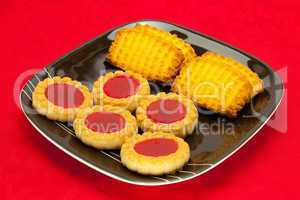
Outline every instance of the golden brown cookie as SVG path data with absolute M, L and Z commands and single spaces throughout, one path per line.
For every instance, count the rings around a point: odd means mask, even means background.
M 65 121 L 73 121 L 76 115 L 80 109 L 92 106 L 93 102 L 92 96 L 87 87 L 83 85 L 79 82 L 72 79 L 68 77 L 61 77 L 57 76 L 52 78 L 48 78 L 38 83 L 34 90 L 32 94 L 32 103 L 34 108 L 41 114 L 52 120 Z
M 110 72 L 104 75 L 99 77 L 95 82 L 93 88 L 93 95 L 95 103 L 99 105 L 110 105 L 124 108 L 130 111 L 134 111 L 136 109 L 139 99 L 146 95 L 150 95 L 150 87 L 147 80 L 143 78 L 140 74 L 128 71 L 127 72 L 119 71 L 114 72 Z
M 184 140 L 173 135 L 161 132 L 147 132 L 142 135 L 137 135 L 126 140 L 126 141 L 122 146 L 120 154 L 122 163 L 129 169 L 145 175 L 161 175 L 166 174 L 173 173 L 182 168 L 188 161 L 190 157 L 190 151 L 189 146 Z
M 252 97 L 259 93 L 263 91 L 263 81 L 259 78 L 257 74 L 251 70 L 251 69 L 235 60 L 229 57 L 226 57 L 213 52 L 208 51 L 208 52 L 205 53 L 201 55 L 201 59 L 214 62 L 221 64 L 219 65 L 225 64 L 229 66 L 235 70 L 235 71 L 243 76 L 249 81 L 251 85 L 253 90 L 252 95 Z
M 145 131 L 149 131 L 153 132 L 156 131 L 160 131 L 173 134 L 180 137 L 184 137 L 192 133 L 198 121 L 198 113 L 196 108 L 192 101 L 185 97 L 174 93 L 159 93 L 156 95 L 150 95 L 141 100 L 138 107 L 136 111 L 136 115 L 139 126 Z
M 100 149 L 119 149 L 124 142 L 127 137 L 131 137 L 137 133 L 137 125 L 135 117 L 128 111 L 122 108 L 109 106 L 95 106 L 91 108 L 83 109 L 77 116 L 73 123 L 73 127 L 75 131 L 76 136 L 84 143 L 95 148 Z
M 133 28 L 136 30 L 141 31 L 152 34 L 159 37 L 163 40 L 167 42 L 169 42 L 181 50 L 184 56 L 184 61 L 186 61 L 197 56 L 194 50 L 191 45 L 186 42 L 180 38 L 175 35 L 176 34 L 171 34 L 171 33 L 152 26 L 145 24 L 147 25 L 137 25 Z
M 183 65 L 179 75 L 176 77 L 171 90 L 188 97 L 201 106 L 217 113 L 223 114 L 232 117 L 236 117 L 237 114 L 250 99 L 253 91 L 250 82 L 242 75 L 229 65 L 225 63 L 221 63 L 213 61 L 209 61 L 200 57 L 196 57 Z
M 149 80 L 153 80 L 165 82 L 170 81 L 176 75 L 180 68 L 180 65 L 184 59 L 183 52 L 182 54 L 181 50 L 172 44 L 161 39 L 161 38 L 149 33 L 128 28 L 127 29 L 123 29 L 117 32 L 114 40 L 112 44 L 109 49 L 109 52 L 107 57 L 109 62 L 118 67 L 124 70 L 129 70 L 140 74 L 144 77 Z

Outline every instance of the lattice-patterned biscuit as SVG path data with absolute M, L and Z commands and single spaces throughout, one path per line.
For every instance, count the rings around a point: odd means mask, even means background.
M 182 168 L 188 161 L 190 157 L 190 151 L 189 146 L 184 140 L 173 135 L 161 132 L 147 132 L 142 135 L 137 135 L 126 140 L 126 141 L 122 146 L 120 154 L 122 163 L 129 169 L 145 175 L 160 175 L 173 173 Z
M 110 47 L 108 55 L 108 59 L 112 64 L 125 70 L 129 70 L 140 74 L 144 77 L 149 80 L 154 80 L 166 82 L 171 80 L 177 73 L 184 58 L 181 50 L 176 47 L 168 42 L 161 40 L 161 38 L 148 33 L 143 32 L 131 29 L 124 29 L 117 32 L 116 36 L 114 41 Z
M 76 115 L 80 110 L 80 109 L 92 106 L 93 102 L 92 96 L 87 87 L 83 85 L 79 82 L 72 79 L 68 77 L 61 77 L 57 76 L 52 79 L 48 78 L 38 83 L 32 94 L 32 103 L 34 108 L 41 114 L 52 120 L 65 121 L 73 121 Z
M 126 138 L 137 134 L 137 125 L 135 117 L 128 111 L 124 109 L 118 107 L 106 106 L 95 106 L 91 108 L 84 109 L 79 113 L 73 123 L 73 127 L 75 131 L 76 136 L 84 143 L 95 148 L 100 149 L 119 149 L 124 142 Z
M 109 105 L 126 108 L 130 111 L 134 111 L 136 109 L 139 99 L 143 98 L 144 95 L 150 95 L 150 87 L 147 80 L 145 79 L 139 74 L 129 71 L 125 72 L 121 71 L 117 71 L 115 72 L 109 72 L 104 75 L 99 77 L 95 82 L 93 88 L 93 94 L 95 103 L 99 105 L 103 104 L 105 105 Z
M 136 111 L 136 115 L 139 126 L 145 131 L 160 131 L 173 134 L 179 137 L 186 137 L 187 135 L 192 133 L 198 121 L 198 112 L 195 106 L 191 100 L 181 95 L 173 93 L 159 93 L 156 95 L 150 95 L 142 99 L 141 100 L 138 107 Z
M 224 63 L 220 63 L 203 59 L 201 57 L 197 57 L 190 61 L 183 66 L 179 74 L 176 78 L 173 84 L 172 90 L 180 94 L 186 95 L 201 106 L 208 109 L 212 110 L 212 111 L 226 115 L 230 117 L 235 117 L 238 111 L 248 102 L 251 97 L 252 91 L 252 86 L 246 78 L 230 66 Z
M 259 78 L 257 74 L 251 70 L 251 69 L 244 65 L 231 58 L 227 57 L 225 57 L 216 53 L 208 51 L 202 55 L 201 54 L 201 59 L 206 59 L 208 62 L 211 61 L 222 64 L 226 64 L 233 68 L 236 72 L 241 74 L 242 75 L 251 83 L 253 91 L 252 94 L 252 96 L 254 96 L 259 93 L 263 91 L 263 81 Z
M 176 34 L 171 34 L 171 33 L 149 25 L 137 25 L 133 28 L 136 30 L 137 30 L 152 34 L 159 37 L 163 40 L 171 43 L 182 51 L 183 54 L 185 59 L 184 61 L 186 61 L 197 56 L 194 50 L 191 45 L 186 42 L 180 38 L 175 35 Z

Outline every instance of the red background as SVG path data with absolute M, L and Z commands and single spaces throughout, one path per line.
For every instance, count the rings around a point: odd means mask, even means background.
M 1 124 L 2 128 L 0 142 L 0 199 L 119 199 L 123 197 L 132 198 L 168 198 L 170 194 L 175 199 L 247 199 L 268 198 L 273 199 L 298 198 L 300 152 L 298 143 L 300 138 L 296 124 L 298 109 L 299 94 L 297 90 L 300 70 L 298 65 L 300 44 L 299 39 L 299 0 L 271 1 L 224 1 L 218 0 L 192 1 L 186 0 L 177 2 L 171 1 L 150 0 L 146 1 L 87 0 L 79 2 L 62 0 L 53 0 L 46 2 L 35 0 L 0 0 L 0 52 L 2 73 L 1 78 Z M 276 70 L 287 66 L 289 74 L 288 79 L 289 104 L 288 119 L 289 124 L 287 133 L 280 133 L 269 127 L 263 128 L 260 133 L 235 155 L 221 165 L 204 175 L 188 182 L 162 187 L 144 187 L 131 185 L 111 179 L 92 170 L 69 157 L 49 143 L 28 123 L 14 101 L 13 86 L 19 74 L 31 68 L 41 68 L 88 40 L 113 27 L 124 23 L 145 18 L 162 19 L 189 27 L 217 38 L 255 55 L 268 63 Z

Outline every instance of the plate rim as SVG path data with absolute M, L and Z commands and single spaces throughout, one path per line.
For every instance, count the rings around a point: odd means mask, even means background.
M 37 126 L 28 116 L 23 107 L 22 98 L 22 94 L 31 78 L 24 84 L 19 95 L 19 103 L 22 111 L 26 118 L 35 129 L 45 138 L 51 143 L 59 149 L 76 160 L 85 165 L 96 171 L 101 173 L 111 178 L 124 182 L 135 185 L 146 186 L 159 186 L 173 184 L 190 180 L 199 176 L 211 170 L 216 167 L 222 163 L 238 151 L 248 143 L 252 138 L 258 134 L 258 133 L 265 125 L 276 111 L 281 103 L 285 93 L 285 89 L 281 77 L 267 64 L 256 57 L 239 49 L 228 44 L 215 38 L 196 31 L 192 29 L 166 21 L 162 20 L 142 19 L 122 24 L 110 29 L 92 39 L 85 42 L 78 47 L 59 57 L 52 63 L 45 66 L 42 70 L 46 70 L 50 67 L 54 65 L 78 50 L 83 47 L 103 36 L 115 30 L 128 25 L 136 23 L 149 22 L 155 22 L 164 23 L 175 26 L 201 36 L 218 43 L 226 46 L 246 56 L 255 59 L 267 67 L 276 77 L 279 81 L 281 82 L 277 84 L 281 86 L 280 91 L 281 89 L 280 98 L 276 100 L 279 97 L 275 95 L 275 100 L 276 105 L 270 114 L 254 132 L 240 144 L 229 153 L 215 163 L 208 167 L 204 170 L 199 173 L 195 174 L 183 179 L 177 179 L 173 181 L 163 182 L 137 182 L 126 179 L 121 177 L 102 169 L 95 166 L 69 151 L 52 139 Z

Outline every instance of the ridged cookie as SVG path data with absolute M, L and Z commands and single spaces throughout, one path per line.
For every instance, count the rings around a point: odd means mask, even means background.
M 225 63 L 221 64 L 217 62 L 205 60 L 200 57 L 196 57 L 184 65 L 174 82 L 172 88 L 173 91 L 187 96 L 203 107 L 218 113 L 231 117 L 235 117 L 237 114 L 249 100 L 251 97 L 252 91 L 252 87 L 248 80 L 233 68 Z
M 159 37 L 163 40 L 171 43 L 175 46 L 181 50 L 184 56 L 184 61 L 186 61 L 192 58 L 196 57 L 196 55 L 195 51 L 190 44 L 189 44 L 174 34 L 171 34 L 171 33 L 152 26 L 145 24 L 147 25 L 137 25 L 133 28 L 136 30 L 137 30 L 152 34 Z
M 144 32 L 131 29 L 124 29 L 117 32 L 115 39 L 109 49 L 109 52 L 107 57 L 110 62 L 117 67 L 125 70 L 129 70 L 140 74 L 144 77 L 149 80 L 153 80 L 165 82 L 170 81 L 176 75 L 180 68 L 180 65 L 184 59 L 184 57 L 180 49 L 168 42 L 161 40 L 161 38 L 149 33 Z
M 259 93 L 263 91 L 263 81 L 259 78 L 257 74 L 251 70 L 251 69 L 244 65 L 229 57 L 226 57 L 216 53 L 208 51 L 208 52 L 205 53 L 201 55 L 201 59 L 205 59 L 208 61 L 217 62 L 215 63 L 225 64 L 233 68 L 236 72 L 241 74 L 242 75 L 251 83 L 253 91 L 252 93 L 252 97 Z

